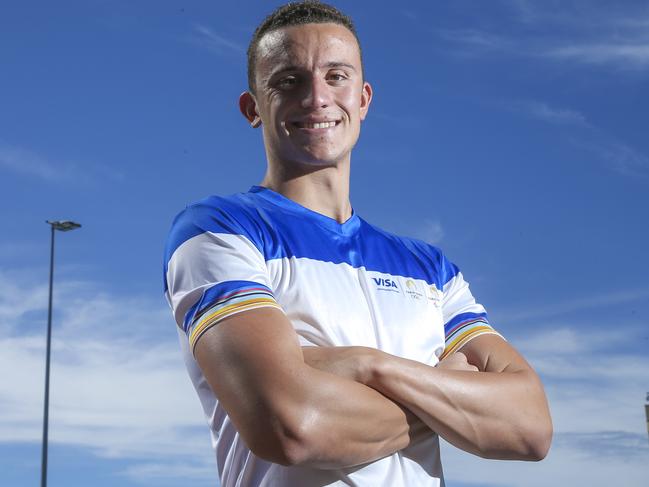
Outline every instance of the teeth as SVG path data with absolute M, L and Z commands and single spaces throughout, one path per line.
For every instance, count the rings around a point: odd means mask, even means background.
M 301 124 L 304 128 L 317 129 L 328 128 L 333 127 L 337 124 L 334 120 L 329 122 L 309 123 L 305 123 Z

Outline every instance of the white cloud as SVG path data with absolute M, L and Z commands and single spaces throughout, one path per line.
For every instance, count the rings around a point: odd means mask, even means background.
M 420 18 L 417 12 L 413 10 L 401 10 L 400 12 L 403 16 L 412 21 L 416 21 Z
M 602 134 L 602 137 L 593 137 L 588 140 L 583 140 L 575 141 L 576 144 L 593 153 L 608 163 L 612 169 L 621 174 L 633 177 L 641 177 L 645 178 L 649 176 L 649 157 L 625 143 Z
M 11 242 L 0 242 L 0 255 L 5 262 L 10 262 L 15 259 L 19 259 L 31 257 L 35 255 L 47 255 L 49 250 L 48 247 L 48 243 L 43 242 L 41 243 L 37 243 L 26 241 L 19 241 L 17 242 L 13 241 Z
M 609 43 L 600 43 L 596 42 L 587 44 L 563 46 L 547 50 L 544 55 L 552 58 L 569 61 L 574 61 L 587 64 L 602 65 L 613 65 L 620 68 L 645 69 L 649 67 L 649 41 L 643 41 L 639 40 L 635 42 L 617 43 L 612 41 Z
M 415 238 L 436 246 L 445 236 L 445 231 L 440 221 L 436 219 L 427 218 L 423 218 L 413 222 L 412 219 L 406 220 L 402 220 L 391 222 L 385 229 L 399 235 Z
M 504 321 L 513 323 L 531 319 L 549 318 L 580 310 L 590 310 L 628 303 L 649 299 L 649 288 L 636 288 L 619 290 L 588 296 L 570 298 L 562 301 L 535 306 L 531 311 L 529 306 L 518 309 L 504 310 L 499 317 L 499 321 Z
M 29 150 L 18 147 L 2 144 L 0 144 L 0 166 L 12 171 L 30 176 L 34 176 L 50 182 L 68 181 L 73 178 L 73 167 L 54 163 Z
M 626 487 L 646 487 L 646 463 L 637 458 L 632 462 L 619 457 L 610 457 L 604 452 L 599 456 L 593 451 L 594 458 L 586 459 L 581 453 L 561 444 L 555 437 L 555 442 L 547 458 L 540 463 L 520 462 L 507 462 L 481 459 L 470 455 L 443 443 L 442 458 L 447 484 L 452 485 L 461 482 L 473 483 L 477 487 L 491 486 L 506 487 L 545 487 L 549 485 L 603 487 L 622 485 Z M 646 458 L 649 448 L 640 446 L 640 454 Z
M 553 125 L 571 127 L 573 131 L 561 133 L 572 145 L 590 153 L 603 162 L 608 168 L 625 176 L 645 178 L 649 177 L 649 157 L 604 131 L 594 124 L 587 120 L 586 116 L 577 110 L 553 106 L 545 102 L 533 100 L 515 100 L 498 103 L 501 107 Z
M 181 478 L 191 482 L 192 485 L 203 484 L 214 485 L 214 478 L 217 476 L 216 465 L 209 466 L 204 464 L 191 465 L 187 464 L 165 463 L 145 463 L 138 465 L 129 467 L 122 472 L 122 474 L 140 481 L 144 483 L 153 483 L 156 485 L 164 485 L 171 477 L 174 484 L 177 478 Z
M 47 286 L 43 285 L 35 285 L 29 286 L 29 293 L 24 292 L 27 285 L 19 275 L 7 273 L 0 270 L 0 338 L 18 330 L 18 320 L 29 312 L 40 311 L 44 309 L 47 304 Z M 30 324 L 24 324 L 25 328 Z
M 634 434 L 621 431 L 603 431 L 605 432 L 587 433 L 566 433 L 557 435 L 555 442 L 559 447 L 567 446 L 571 448 L 579 449 L 584 453 L 583 457 L 599 460 L 603 457 L 609 458 L 615 457 L 632 461 L 645 456 L 648 449 L 646 445 L 647 441 L 646 435 L 639 433 Z
M 517 34 L 504 35 L 481 28 L 475 29 L 470 27 L 451 30 L 436 30 L 438 37 L 456 46 L 455 54 L 484 54 L 485 50 L 516 56 L 543 58 L 557 62 L 598 66 L 620 70 L 644 70 L 649 68 L 649 35 L 646 27 L 649 23 L 646 10 L 634 11 L 631 6 L 623 12 L 618 9 L 611 9 L 606 4 L 594 5 L 575 2 L 534 2 L 527 0 L 505 0 L 509 7 L 515 14 L 517 20 L 526 27 Z
M 637 343 L 645 332 L 643 327 L 636 324 L 616 324 L 615 330 L 591 327 L 586 334 L 583 328 L 557 327 L 552 330 L 531 326 L 524 328 L 540 330 L 536 333 L 507 337 L 519 349 L 544 379 L 550 401 L 556 433 L 574 435 L 601 434 L 616 431 L 634 435 L 646 435 L 644 413 L 642 406 L 645 389 L 649 388 L 646 372 L 649 368 L 649 355 L 635 352 L 623 352 L 631 344 Z
M 162 301 L 140 298 L 122 298 L 97 291 L 96 283 L 58 282 L 52 353 L 50 411 L 50 441 L 55 444 L 82 447 L 101 457 L 140 460 L 149 466 L 153 461 L 167 464 L 166 475 L 184 476 L 188 469 L 200 472 L 214 467 L 208 429 L 195 392 L 186 373 L 177 343 L 173 320 Z M 46 306 L 47 300 L 46 287 L 18 281 L 5 272 L 0 275 L 0 370 L 12 372 L 3 374 L 0 384 L 0 442 L 41 442 L 42 421 Z M 147 469 L 136 464 L 130 472 L 139 479 Z
M 437 35 L 442 39 L 450 42 L 462 45 L 469 49 L 485 50 L 508 50 L 511 46 L 511 41 L 505 37 L 481 30 L 475 29 L 441 29 L 436 31 Z
M 194 34 L 191 38 L 192 42 L 208 50 L 221 54 L 229 52 L 240 54 L 245 52 L 245 48 L 240 44 L 224 37 L 218 34 L 212 29 L 206 26 L 198 24 L 194 26 L 193 30 Z
M 0 169 L 4 169 L 15 173 L 37 178 L 43 181 L 51 183 L 81 183 L 88 184 L 95 180 L 103 180 L 107 178 L 119 180 L 124 176 L 110 168 L 96 164 L 85 163 L 81 164 L 68 161 L 58 161 L 44 156 L 26 148 L 0 142 Z
M 422 223 L 416 227 L 415 237 L 425 241 L 431 244 L 438 244 L 445 237 L 445 232 L 440 222 L 437 220 L 424 219 Z
M 585 116 L 581 113 L 573 109 L 554 107 L 544 102 L 534 101 L 529 100 L 525 101 L 513 102 L 510 104 L 512 109 L 520 111 L 532 117 L 549 123 L 565 125 L 589 126 Z
M 539 15 L 536 3 L 530 0 L 506 0 L 506 3 L 510 4 L 516 12 L 518 16 L 520 21 L 524 23 L 532 23 L 538 21 Z

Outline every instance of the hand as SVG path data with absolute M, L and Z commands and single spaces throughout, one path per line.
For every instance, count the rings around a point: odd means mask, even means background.
M 364 384 L 367 384 L 372 371 L 372 363 L 381 352 L 375 349 L 367 347 L 354 346 L 344 347 L 327 347 L 309 346 L 302 348 L 305 363 L 310 366 L 319 370 L 326 372 Z
M 406 412 L 407 418 L 408 423 L 410 428 L 409 431 L 410 442 L 408 446 L 413 446 L 428 438 L 435 433 L 431 430 L 429 426 L 424 423 L 421 419 L 414 415 L 414 414 L 404 407 L 404 411 Z
M 367 347 L 356 346 L 342 347 L 325 347 L 309 346 L 302 348 L 305 363 L 314 368 L 367 385 L 371 379 L 375 366 L 384 358 L 384 353 L 379 350 Z M 400 405 L 406 415 L 409 426 L 409 446 L 415 445 L 435 433 L 420 419 L 406 408 Z
M 467 359 L 466 355 L 461 352 L 456 352 L 448 356 L 438 363 L 437 367 L 441 369 L 461 371 L 471 371 L 476 372 L 480 370 L 477 367 L 469 363 Z

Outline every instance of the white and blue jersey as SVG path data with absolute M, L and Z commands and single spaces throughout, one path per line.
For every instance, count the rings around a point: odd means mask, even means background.
M 186 364 L 210 425 L 222 486 L 387 485 L 394 486 L 443 485 L 437 436 L 358 469 L 322 470 L 273 464 L 254 456 L 246 446 L 211 390 L 193 357 L 195 345 L 205 331 L 226 317 L 251 309 L 270 306 L 281 309 L 291 322 L 303 346 L 366 346 L 434 366 L 444 356 L 478 335 L 495 332 L 488 323 L 485 309 L 476 302 L 457 267 L 446 259 L 439 249 L 423 242 L 390 234 L 366 222 L 354 214 L 344 224 L 310 210 L 269 189 L 257 186 L 248 192 L 225 197 L 212 196 L 188 207 L 175 218 L 166 246 L 165 265 L 165 293 L 177 323 Z

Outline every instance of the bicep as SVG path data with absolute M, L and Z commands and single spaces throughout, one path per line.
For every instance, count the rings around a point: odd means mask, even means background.
M 299 413 L 295 407 L 300 395 L 299 386 L 303 362 L 302 352 L 296 335 L 289 321 L 280 310 L 273 308 L 260 308 L 229 316 L 207 330 L 196 343 L 195 357 L 214 393 L 243 437 L 250 446 L 264 437 L 272 439 L 279 433 L 272 428 L 280 423 L 284 429 L 291 424 L 289 419 Z
M 481 372 L 517 372 L 525 370 L 531 370 L 530 366 L 518 351 L 498 334 L 492 333 L 477 336 L 466 343 L 457 351 L 461 352 L 466 355 L 468 362 L 476 366 Z
M 277 377 L 289 372 L 298 363 L 303 362 L 301 349 L 295 332 L 284 314 L 276 308 L 260 308 L 229 316 L 207 330 L 196 343 L 195 357 L 204 374 L 220 400 L 226 400 L 234 384 L 247 385 L 256 389 L 271 388 L 265 384 L 276 382 Z

